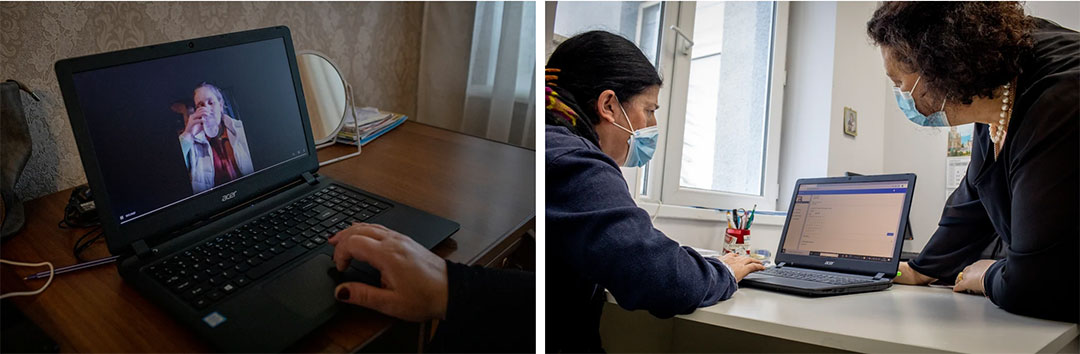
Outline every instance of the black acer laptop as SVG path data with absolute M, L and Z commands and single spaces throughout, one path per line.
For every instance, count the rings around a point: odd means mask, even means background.
M 809 296 L 823 296 L 866 292 L 886 289 L 891 286 L 891 279 L 896 275 L 915 183 L 915 174 L 894 174 L 896 175 L 856 176 L 798 180 L 795 189 L 776 255 L 774 267 L 745 276 L 739 285 Z
M 335 271 L 328 237 L 356 222 L 376 223 L 405 234 L 430 249 L 460 229 L 456 223 L 318 174 L 318 163 L 289 28 L 278 26 L 57 61 L 55 69 L 86 174 L 94 195 L 110 253 L 121 256 L 117 265 L 124 280 L 222 351 L 279 352 L 332 317 L 340 309 L 332 290 L 341 281 L 360 281 L 379 285 L 379 272 L 357 261 L 342 273 Z

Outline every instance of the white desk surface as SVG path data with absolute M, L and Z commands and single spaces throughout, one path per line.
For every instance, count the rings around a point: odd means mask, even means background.
M 1057 352 L 1079 335 L 1077 324 L 1043 320 L 1011 314 L 1001 309 L 982 296 L 954 293 L 948 288 L 894 285 L 887 290 L 867 293 L 816 298 L 811 298 L 741 287 L 732 298 L 688 315 L 679 315 L 681 319 L 801 342 L 859 352 L 1007 352 L 1012 353 Z

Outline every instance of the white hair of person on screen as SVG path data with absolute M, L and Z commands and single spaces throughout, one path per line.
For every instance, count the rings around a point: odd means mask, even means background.
M 193 193 L 199 193 L 253 172 L 253 166 L 242 122 L 225 113 L 225 101 L 220 89 L 214 85 L 204 82 L 197 86 L 192 94 L 196 109 L 186 117 L 185 129 L 179 137 L 185 164 L 189 172 Z

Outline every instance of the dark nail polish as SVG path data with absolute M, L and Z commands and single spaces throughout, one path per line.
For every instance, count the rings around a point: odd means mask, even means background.
M 346 287 L 342 287 L 338 289 L 336 296 L 338 300 L 343 301 L 347 301 L 350 297 L 350 292 L 348 288 Z

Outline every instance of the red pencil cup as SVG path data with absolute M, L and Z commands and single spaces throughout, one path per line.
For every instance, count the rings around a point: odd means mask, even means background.
M 750 229 L 739 229 L 727 228 L 726 233 L 723 251 L 724 254 L 731 253 L 735 253 L 741 255 L 745 255 L 749 256 L 750 244 Z

